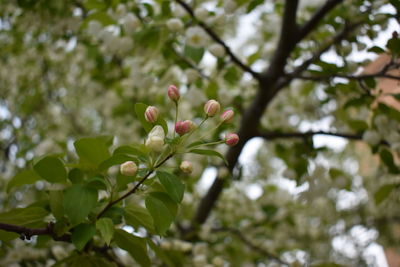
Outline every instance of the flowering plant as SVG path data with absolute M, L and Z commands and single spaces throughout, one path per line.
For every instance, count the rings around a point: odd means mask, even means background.
M 77 140 L 74 145 L 79 158 L 79 163 L 65 164 L 60 156 L 47 156 L 38 161 L 32 170 L 23 172 L 12 179 L 8 185 L 9 189 L 28 183 L 23 177 L 29 172 L 31 183 L 41 179 L 55 186 L 49 192 L 49 198 L 46 204 L 49 208 L 37 206 L 18 209 L 20 216 L 9 216 L 3 213 L 1 221 L 9 223 L 9 231 L 19 233 L 22 239 L 29 239 L 35 235 L 47 234 L 55 240 L 72 242 L 78 251 L 88 250 L 101 246 L 109 247 L 116 246 L 128 251 L 137 262 L 143 266 L 150 266 L 146 243 L 155 246 L 151 237 L 144 238 L 133 235 L 123 230 L 127 226 L 133 227 L 136 232 L 143 228 L 149 237 L 153 234 L 163 235 L 167 232 L 174 220 L 185 191 L 185 185 L 174 173 L 163 168 L 166 162 L 173 157 L 186 153 L 192 153 L 223 158 L 221 154 L 214 150 L 204 148 L 225 142 L 229 146 L 235 145 L 239 140 L 236 134 L 227 134 L 225 139 L 208 142 L 205 138 L 210 132 L 202 133 L 203 127 L 207 120 L 217 115 L 221 106 L 216 100 L 209 100 L 204 107 L 205 114 L 203 120 L 197 125 L 190 120 L 178 121 L 180 95 L 177 86 L 169 86 L 168 97 L 175 103 L 176 111 L 174 131 L 169 131 L 166 121 L 156 107 L 138 103 L 135 107 L 137 116 L 148 133 L 144 145 L 118 146 L 110 155 L 109 148 L 112 143 L 112 138 L 103 136 Z M 47 219 L 48 223 L 46 228 L 32 229 L 19 226 L 28 216 L 35 225 L 42 225 Z M 190 174 L 194 168 L 190 161 L 182 161 L 179 168 L 183 173 Z M 230 110 L 223 113 L 217 126 L 232 120 L 234 112 Z M 140 198 L 134 201 L 128 197 L 139 192 Z M 112 171 L 115 165 L 119 165 L 119 172 Z

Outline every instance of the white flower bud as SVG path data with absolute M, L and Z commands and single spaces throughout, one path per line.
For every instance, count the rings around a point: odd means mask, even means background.
M 140 25 L 140 21 L 139 20 L 133 13 L 128 13 L 122 20 L 122 25 L 125 32 L 125 34 L 126 34 L 130 35 L 134 33 Z
M 363 137 L 362 137 L 364 141 L 373 146 L 379 144 L 381 140 L 381 138 L 379 134 L 376 131 L 372 130 L 368 130 L 364 132 Z
M 91 20 L 88 24 L 87 31 L 88 34 L 94 37 L 98 37 L 102 29 L 102 25 L 99 21 L 95 20 Z
M 183 29 L 184 28 L 184 24 L 183 23 L 180 19 L 176 18 L 170 18 L 166 23 L 167 26 L 169 30 L 174 31 L 179 31 Z
M 216 57 L 223 57 L 225 54 L 225 48 L 221 45 L 217 43 L 213 43 L 215 44 L 212 44 L 209 48 L 210 53 L 214 55 Z
M 193 26 L 195 27 L 191 27 L 186 30 L 186 40 L 188 44 L 194 47 L 202 47 L 206 44 L 207 40 L 208 39 L 206 34 L 203 29 L 198 26 Z
M 180 165 L 180 169 L 185 173 L 186 173 L 190 174 L 193 170 L 193 166 L 191 162 L 187 161 L 183 161 Z
M 202 21 L 204 21 L 208 16 L 209 15 L 208 10 L 202 7 L 198 7 L 200 8 L 196 8 L 194 12 L 196 18 Z
M 224 8 L 225 12 L 229 14 L 234 12 L 236 10 L 237 6 L 238 5 L 234 2 L 236 1 L 230 0 L 226 0 L 228 1 L 224 1 Z
M 122 174 L 126 176 L 135 176 L 138 168 L 137 169 L 137 165 L 132 161 L 128 161 L 120 165 L 120 170 L 121 174 Z
M 165 137 L 165 134 L 163 128 L 159 125 L 155 125 L 157 126 L 154 126 L 148 135 L 149 137 L 152 136 L 156 136 L 161 138 L 162 139 L 166 138 Z
M 158 152 L 162 150 L 164 145 L 164 140 L 161 138 L 157 136 L 149 136 L 145 143 L 146 147 L 150 148 L 150 149 Z

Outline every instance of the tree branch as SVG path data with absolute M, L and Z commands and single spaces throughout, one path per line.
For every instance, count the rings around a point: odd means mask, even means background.
M 321 6 L 308 21 L 301 26 L 299 30 L 299 34 L 298 36 L 300 40 L 307 36 L 310 32 L 314 30 L 325 16 L 334 8 L 339 4 L 343 2 L 343 0 L 327 0 L 324 5 Z
M 166 158 L 160 162 L 141 179 L 131 190 L 125 193 L 125 194 L 114 200 L 109 202 L 101 212 L 97 215 L 97 219 L 101 217 L 107 210 L 117 203 L 121 201 L 131 195 L 135 193 L 138 189 L 146 180 L 156 169 L 162 165 L 171 158 L 174 154 L 172 153 L 169 155 Z
M 203 22 L 197 19 L 194 13 L 194 12 L 190 6 L 182 0 L 176 0 L 177 3 L 184 8 L 191 17 L 197 21 L 199 26 L 204 29 L 211 38 L 217 43 L 223 46 L 225 50 L 226 54 L 228 54 L 232 61 L 237 65 L 244 71 L 250 73 L 254 78 L 258 79 L 260 78 L 260 74 L 251 69 L 249 66 L 244 63 L 235 55 L 227 44 L 208 26 Z
M 54 231 L 53 229 L 54 225 L 54 223 L 50 223 L 44 228 L 31 228 L 4 223 L 0 223 L 0 230 L 8 231 L 9 232 L 13 232 L 21 235 L 21 239 L 25 239 L 30 240 L 32 236 L 39 235 L 47 235 L 52 236 L 53 240 L 58 241 L 71 242 L 71 236 L 67 234 L 64 235 L 59 237 Z
M 336 133 L 332 132 L 320 131 L 311 131 L 307 132 L 295 132 L 291 133 L 275 132 L 264 132 L 259 134 L 258 136 L 266 139 L 269 140 L 284 138 L 304 138 L 311 137 L 317 135 L 324 135 L 340 137 L 352 140 L 362 140 L 362 135 L 358 134 Z
M 278 47 L 272 59 L 269 67 L 263 75 L 264 80 L 269 80 L 269 82 L 275 80 L 283 73 L 287 60 L 289 56 L 296 46 L 299 39 L 298 36 L 299 32 L 297 23 L 296 22 L 296 17 L 298 6 L 298 0 L 286 0 L 280 36 L 277 47 Z
M 250 248 L 255 251 L 256 251 L 261 254 L 264 255 L 270 259 L 275 261 L 281 264 L 287 266 L 291 266 L 286 262 L 282 260 L 276 255 L 254 244 L 240 231 L 236 229 L 224 227 L 221 228 L 215 228 L 211 230 L 214 232 L 228 232 L 236 236 L 245 244 Z

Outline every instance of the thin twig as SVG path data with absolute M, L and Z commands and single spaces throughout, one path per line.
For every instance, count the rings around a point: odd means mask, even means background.
M 244 64 L 232 51 L 228 45 L 207 25 L 203 22 L 196 18 L 194 12 L 190 6 L 182 0 L 176 0 L 177 3 L 184 8 L 187 12 L 193 19 L 197 21 L 199 26 L 204 29 L 205 32 L 217 43 L 223 46 L 225 50 L 226 54 L 228 54 L 232 61 L 237 65 L 244 71 L 250 73 L 254 78 L 258 79 L 260 78 L 260 74 L 251 69 L 248 65 Z
M 117 203 L 121 201 L 131 195 L 135 193 L 138 189 L 147 179 L 156 169 L 162 165 L 174 155 L 172 154 L 170 154 L 163 160 L 159 163 L 142 178 L 132 189 L 124 194 L 118 198 L 108 203 L 104 209 L 97 215 L 97 218 L 99 218 L 110 208 Z
M 228 232 L 238 237 L 242 242 L 255 251 L 283 265 L 289 266 L 289 263 L 286 262 L 281 259 L 276 255 L 259 246 L 258 246 L 253 243 L 240 231 L 236 229 L 226 227 L 223 227 L 219 228 L 215 228 L 211 231 L 216 232 Z

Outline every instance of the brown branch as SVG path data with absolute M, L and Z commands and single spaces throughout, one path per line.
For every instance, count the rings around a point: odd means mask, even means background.
M 225 50 L 226 54 L 228 54 L 232 61 L 237 65 L 244 71 L 250 73 L 254 78 L 258 79 L 260 78 L 260 74 L 251 69 L 249 66 L 244 63 L 234 54 L 230 48 L 208 25 L 201 21 L 197 19 L 192 9 L 185 1 L 181 0 L 176 0 L 177 3 L 184 8 L 189 15 L 195 20 L 197 21 L 199 26 L 217 43 L 223 46 Z
M 97 218 L 99 218 L 110 208 L 117 203 L 121 201 L 131 195 L 135 193 L 138 189 L 146 180 L 156 169 L 162 165 L 173 156 L 173 153 L 169 155 L 163 160 L 159 163 L 142 178 L 132 189 L 124 194 L 118 198 L 114 200 L 109 202 L 105 207 L 97 216 Z
M 16 233 L 21 235 L 21 239 L 25 239 L 30 240 L 32 236 L 39 235 L 47 235 L 52 236 L 53 240 L 58 241 L 71 242 L 71 236 L 67 234 L 61 236 L 57 236 L 57 235 L 54 231 L 53 226 L 54 228 L 54 223 L 50 223 L 44 228 L 31 228 L 15 225 L 3 223 L 0 223 L 0 229 L 5 231 L 12 232 Z
M 289 266 L 291 266 L 286 262 L 281 259 L 276 255 L 259 246 L 258 246 L 253 243 L 240 231 L 236 229 L 225 227 L 221 227 L 223 228 L 215 228 L 211 230 L 214 232 L 228 232 L 236 236 L 237 237 L 245 244 L 250 248 L 255 251 L 277 262 L 282 265 Z
M 300 27 L 298 36 L 300 40 L 307 36 L 310 32 L 314 30 L 325 16 L 334 8 L 339 4 L 343 2 L 343 0 L 327 0 L 324 5 L 321 6 L 313 15 L 309 20 Z
M 320 59 L 321 56 L 331 48 L 334 44 L 338 44 L 339 43 L 346 38 L 348 34 L 362 24 L 360 23 L 354 23 L 350 24 L 345 24 L 344 28 L 332 38 L 332 40 L 326 44 L 312 55 L 309 59 L 306 60 L 299 66 L 293 71 L 287 75 L 289 77 L 289 81 L 290 81 L 295 77 L 300 76 L 300 74 L 307 70 L 308 67 L 315 62 Z
M 259 134 L 258 136 L 264 138 L 268 140 L 278 139 L 285 138 L 306 138 L 311 137 L 317 135 L 324 135 L 340 137 L 352 140 L 362 140 L 362 135 L 358 134 L 336 133 L 332 132 L 320 131 L 310 131 L 308 132 L 294 132 L 290 133 L 276 132 L 264 132 Z
M 297 79 L 307 80 L 318 81 L 330 80 L 334 78 L 342 78 L 350 80 L 361 80 L 371 78 L 385 78 L 397 80 L 400 80 L 400 76 L 398 76 L 392 75 L 379 72 L 378 73 L 368 74 L 359 75 L 355 75 L 337 74 L 312 76 L 304 75 L 295 76 L 294 78 Z

